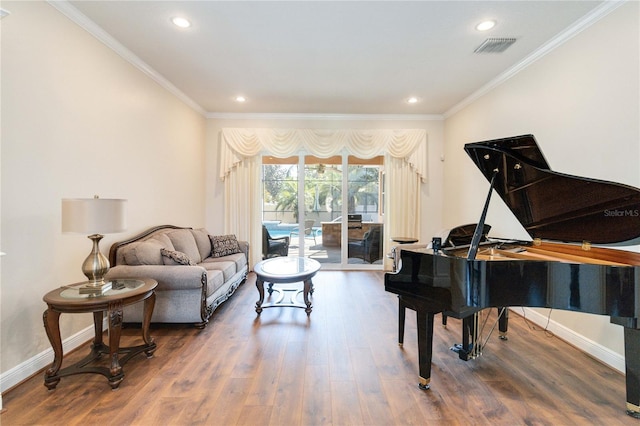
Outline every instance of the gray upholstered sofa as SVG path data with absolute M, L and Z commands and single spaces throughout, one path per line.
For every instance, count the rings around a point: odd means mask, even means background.
M 152 228 L 128 240 L 115 243 L 111 246 L 109 257 L 111 267 L 105 279 L 146 277 L 157 280 L 156 301 L 151 322 L 170 323 L 192 323 L 199 327 L 205 327 L 214 310 L 223 302 L 228 299 L 245 279 L 248 271 L 248 242 L 236 241 L 234 236 L 210 236 L 205 229 L 184 228 L 171 225 L 164 225 Z M 124 322 L 142 322 L 142 308 L 138 303 L 124 307 Z

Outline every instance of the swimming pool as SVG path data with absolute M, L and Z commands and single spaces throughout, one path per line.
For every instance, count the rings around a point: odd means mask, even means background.
M 268 230 L 271 237 L 289 236 L 291 232 L 298 229 L 298 224 L 290 223 L 262 222 Z M 315 231 L 315 235 L 317 236 L 321 235 L 321 227 L 315 227 L 315 226 L 311 228 Z

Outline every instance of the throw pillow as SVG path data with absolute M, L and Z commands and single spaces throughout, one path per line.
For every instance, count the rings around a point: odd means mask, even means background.
M 214 236 L 210 236 L 212 248 L 212 257 L 220 257 L 241 252 L 237 239 L 235 235 L 231 234 L 231 235 Z
M 184 253 L 177 251 L 170 250 L 163 248 L 161 250 L 161 254 L 163 257 L 163 263 L 171 265 L 171 264 L 188 265 L 192 266 L 196 264 Z

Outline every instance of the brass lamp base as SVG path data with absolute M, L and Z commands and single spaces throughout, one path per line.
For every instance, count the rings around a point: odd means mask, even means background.
M 99 246 L 99 242 L 104 236 L 96 233 L 87 237 L 93 241 L 92 251 L 85 260 L 82 266 L 82 271 L 88 279 L 87 283 L 79 288 L 80 294 L 101 295 L 112 288 L 112 284 L 110 281 L 105 282 L 103 278 L 110 268 L 109 260 L 100 252 Z

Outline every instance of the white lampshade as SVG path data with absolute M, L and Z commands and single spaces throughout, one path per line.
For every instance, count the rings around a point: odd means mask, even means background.
M 122 232 L 126 230 L 125 199 L 103 199 L 96 197 L 95 198 L 79 199 L 62 199 L 62 232 L 67 232 L 89 234 L 102 234 Z

